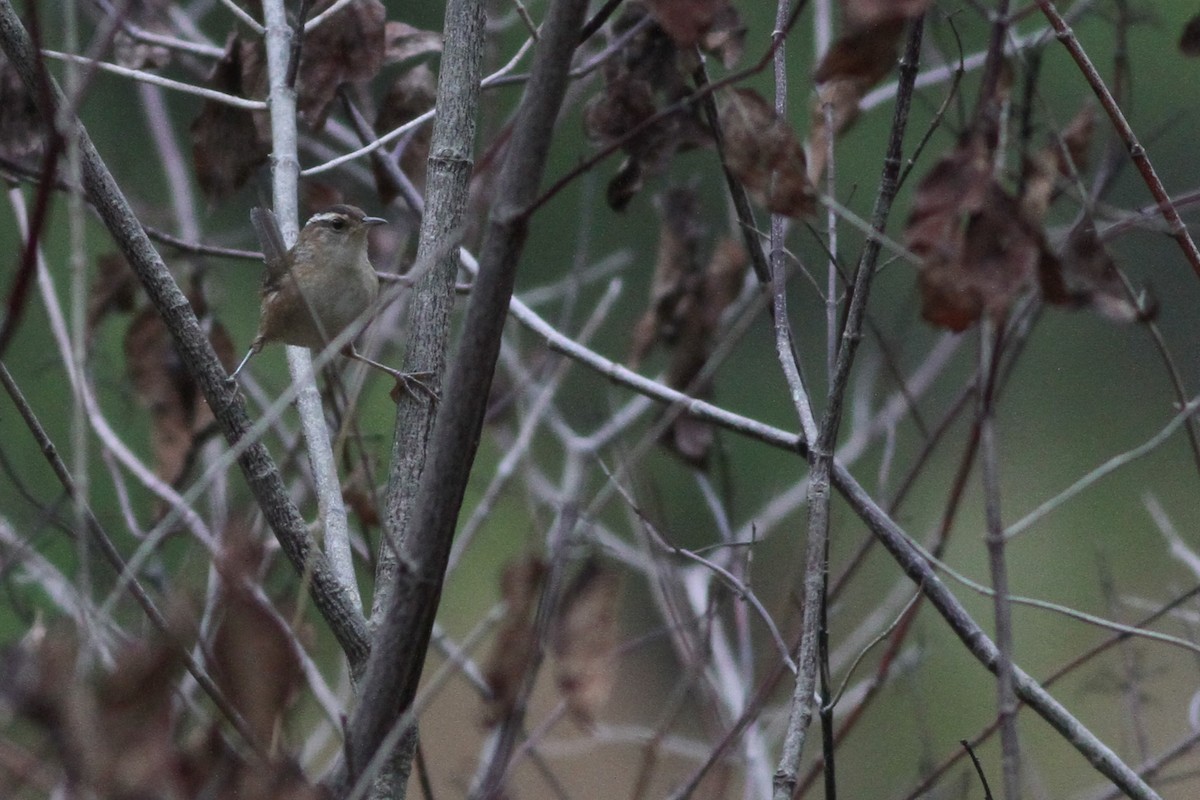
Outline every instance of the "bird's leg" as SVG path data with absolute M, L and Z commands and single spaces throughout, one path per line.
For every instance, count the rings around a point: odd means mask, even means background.
M 252 343 L 247 353 L 232 374 L 228 375 L 227 382 L 232 383 L 236 381 L 237 375 L 241 372 L 252 356 L 260 352 L 263 346 L 262 336 L 258 336 Z
M 343 355 L 351 359 L 356 360 L 386 373 L 395 379 L 400 387 L 411 394 L 415 394 L 414 388 L 426 394 L 435 404 L 439 398 L 437 393 L 426 381 L 434 377 L 432 372 L 407 373 L 387 366 L 371 359 L 359 353 L 352 343 L 348 343 L 342 351 Z

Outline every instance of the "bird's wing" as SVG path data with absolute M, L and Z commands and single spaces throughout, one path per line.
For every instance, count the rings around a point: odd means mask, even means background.
M 264 282 L 265 290 L 278 285 L 287 271 L 287 249 L 277 220 L 271 210 L 259 207 L 251 208 L 251 220 L 263 251 L 267 272 Z

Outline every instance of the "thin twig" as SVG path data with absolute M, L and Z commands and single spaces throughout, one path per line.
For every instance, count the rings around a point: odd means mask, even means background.
M 1200 278 L 1200 253 L 1170 196 L 1163 185 L 1146 152 L 1103 79 L 1062 15 L 1051 0 L 1037 0 L 1038 5 L 1053 27 L 1059 40 L 1067 49 L 1108 115 L 1117 133 L 1125 144 L 1130 156 L 1159 207 L 1159 211 L 1168 225 L 1169 233 L 1176 241 L 1196 274 Z

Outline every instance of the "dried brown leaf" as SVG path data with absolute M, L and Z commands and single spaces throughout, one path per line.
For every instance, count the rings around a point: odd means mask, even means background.
M 739 63 L 744 52 L 744 43 L 747 29 L 737 9 L 729 3 L 718 10 L 711 21 L 709 28 L 702 34 L 700 46 L 703 50 L 718 57 L 726 70 L 731 69 Z
M 631 364 L 635 369 L 656 342 L 672 346 L 679 341 L 681 328 L 687 315 L 698 309 L 697 294 L 701 286 L 699 247 L 705 231 L 699 213 L 699 198 L 693 188 L 677 187 L 665 192 L 657 198 L 656 204 L 661 220 L 655 269 L 650 289 L 650 305 L 635 331 L 630 359 Z
M 298 111 L 302 119 L 314 129 L 321 129 L 338 88 L 345 83 L 364 83 L 374 78 L 383 66 L 385 57 L 385 9 L 380 0 L 355 0 L 306 35 L 303 45 L 303 56 L 297 77 Z M 313 5 L 312 13 L 314 17 L 335 1 L 323 0 Z
M 193 162 L 200 188 L 211 201 L 220 200 L 242 186 L 259 166 L 265 163 L 270 152 L 269 139 L 262 131 L 252 112 L 207 100 L 191 127 Z M 248 97 L 244 89 L 246 47 L 231 35 L 228 41 L 225 56 L 214 68 L 209 80 L 211 87 L 235 96 Z
M 512 712 L 519 695 L 522 684 L 537 652 L 536 611 L 548 568 L 546 561 L 535 555 L 530 555 L 507 565 L 501 578 L 501 595 L 505 603 L 505 610 L 483 674 L 492 693 L 485 705 L 483 721 L 486 727 L 492 727 Z
M 552 644 L 557 661 L 558 684 L 571 713 L 581 724 L 591 724 L 608 698 L 615 680 L 616 667 L 614 652 L 617 639 L 617 605 L 621 581 L 616 571 L 603 565 L 598 559 L 589 558 L 564 593 L 558 617 L 555 621 Z
M 692 110 L 675 111 L 633 135 L 634 130 L 663 108 L 689 93 L 687 78 L 680 64 L 680 52 L 675 42 L 656 24 L 638 26 L 648 13 L 641 2 L 628 2 L 613 26 L 613 37 L 632 34 L 617 54 L 604 63 L 605 87 L 587 102 L 584 117 L 585 132 L 591 140 L 604 146 L 619 142 L 628 157 L 608 185 L 607 200 L 612 209 L 622 211 L 642 187 L 646 178 L 664 172 L 675 153 L 711 143 L 711 133 Z M 726 34 L 733 35 L 732 31 L 722 28 L 714 34 L 714 46 L 732 58 L 733 39 L 721 39 Z M 722 25 L 736 24 L 730 20 Z
M 826 168 L 831 142 L 854 122 L 859 112 L 859 103 L 867 91 L 891 72 L 896 63 L 900 41 L 904 28 L 903 17 L 884 21 L 854 29 L 837 40 L 819 64 L 814 79 L 817 85 L 812 117 L 809 154 L 808 177 L 811 184 L 818 183 Z
M 855 28 L 835 41 L 821 61 L 814 74 L 814 82 L 820 84 L 832 81 L 853 81 L 867 88 L 874 85 L 891 73 L 895 67 L 900 43 L 904 29 L 904 21 L 893 19 Z
M 180 479 L 189 463 L 196 437 L 211 423 L 213 416 L 196 383 L 186 369 L 164 324 L 153 307 L 148 306 L 134 315 L 123 339 L 126 367 L 138 400 L 151 413 L 151 441 L 156 472 L 164 481 L 173 484 Z M 210 319 L 207 323 L 210 341 L 223 364 L 230 369 L 235 357 L 232 340 L 224 326 Z M 189 297 L 198 316 L 204 316 L 207 308 L 202 295 L 194 288 Z
M 722 314 L 740 294 L 750 265 L 750 259 L 743 245 L 735 239 L 726 237 L 719 242 L 705 271 L 704 295 L 703 302 L 706 333 L 711 336 L 717 329 Z
M 1061 134 L 1062 140 L 1069 163 L 1065 159 L 1061 149 L 1055 147 L 1055 152 L 1058 157 L 1058 169 L 1061 175 L 1069 177 L 1086 171 L 1089 163 L 1089 154 L 1096 123 L 1096 111 L 1094 106 L 1089 103 L 1082 106 Z
M 128 33 L 123 29 L 118 29 L 114 35 L 114 60 L 122 66 L 137 70 L 165 68 L 171 62 L 171 51 L 166 46 L 141 40 Z M 133 0 L 128 6 L 127 19 L 144 31 L 162 35 L 168 35 L 172 32 L 166 18 L 164 3 L 160 0 Z
M 1185 25 L 1180 38 L 1178 46 L 1182 54 L 1186 56 L 1193 57 L 1200 56 L 1200 13 L 1190 19 Z
M 173 701 L 182 669 L 181 649 L 192 636 L 190 628 L 174 623 L 173 641 L 128 642 L 116 653 L 112 668 L 92 678 L 81 673 L 76 636 L 67 630 L 53 629 L 34 644 L 8 650 L 2 660 L 0 687 L 8 707 L 47 730 L 56 748 L 55 757 L 78 788 L 86 788 L 89 795 L 104 798 L 180 796 L 177 773 L 178 759 L 174 743 L 175 709 Z
M 386 94 L 375 121 L 375 131 L 381 135 L 411 121 L 433 107 L 436 99 L 436 77 L 428 66 L 420 64 L 396 77 Z M 399 159 L 399 167 L 421 193 L 424 189 L 432 126 L 430 122 L 407 134 Z M 394 184 L 390 175 L 376 159 L 372 164 L 381 203 L 388 204 L 399 195 L 400 187 Z M 380 158 L 391 157 L 383 153 Z
M 126 333 L 124 343 L 126 366 L 138 400 L 151 413 L 151 438 L 156 474 L 171 485 L 182 476 L 192 446 L 192 405 L 196 388 L 191 382 L 173 345 L 166 327 L 153 307 L 147 306 L 134 316 Z
M 389 65 L 428 55 L 441 53 L 443 44 L 441 33 L 422 30 L 403 22 L 391 20 L 385 23 L 385 41 L 384 62 Z
M 0 154 L 12 159 L 19 159 L 40 154 L 43 143 L 43 126 L 32 95 L 27 90 L 19 74 L 4 54 L 0 51 L 0 109 L 4 109 L 0 116 Z
M 363 525 L 369 527 L 378 527 L 381 521 L 375 505 L 367 492 L 360 488 L 348 486 L 342 490 L 342 496 L 344 501 Z
M 728 0 L 646 0 L 646 4 L 663 30 L 667 32 L 680 48 L 689 49 L 700 43 L 705 35 L 727 14 L 725 9 L 729 4 Z
M 584 114 L 585 131 L 589 138 L 600 144 L 607 144 L 618 140 L 656 113 L 657 107 L 653 88 L 648 81 L 630 74 L 614 75 L 608 82 L 604 92 L 593 97 L 586 106 Z M 642 149 L 634 139 L 626 147 L 627 152 L 636 152 Z
M 719 99 L 719 116 L 725 144 L 724 153 L 726 166 L 744 185 L 753 198 L 771 212 L 797 218 L 809 215 L 815 210 L 814 196 L 807 177 L 804 150 L 791 128 L 758 93 L 750 89 L 740 88 L 722 92 Z
M 260 744 L 266 745 L 274 740 L 276 726 L 294 698 L 303 676 L 297 652 L 295 635 L 278 614 L 265 605 L 266 600 L 251 588 L 257 580 L 257 569 L 263 558 L 262 548 L 243 525 L 233 525 L 226 531 L 225 546 L 217 565 L 222 579 L 217 611 L 219 621 L 211 635 L 210 648 L 214 661 L 213 675 L 225 695 L 241 715 Z
M 672 452 L 688 464 L 700 470 L 707 469 L 710 454 L 715 437 L 711 424 L 687 413 L 682 413 L 673 421 L 662 437 L 662 443 Z
M 1054 147 L 1047 147 L 1030 155 L 1025 163 L 1023 171 L 1023 190 L 1021 198 L 1022 213 L 1030 220 L 1042 220 L 1056 194 L 1060 160 Z
M 1151 313 L 1131 301 L 1112 258 L 1098 237 L 1094 221 L 1086 216 L 1071 230 L 1057 265 L 1060 269 L 1058 275 L 1043 273 L 1043 290 L 1048 302 L 1079 308 L 1088 308 L 1113 321 L 1126 323 L 1144 319 Z
M 915 17 L 925 12 L 931 4 L 932 0 L 841 0 L 847 23 L 852 27 L 876 24 L 882 22 Z
M 971 136 L 937 164 L 919 185 L 905 235 L 906 244 L 921 260 L 919 279 L 923 317 L 932 324 L 958 331 L 966 329 L 985 314 L 1002 321 L 1018 296 L 1034 285 L 1046 248 L 1040 230 L 1023 216 L 1019 202 L 1005 191 L 991 178 L 990 151 L 981 136 Z
M 107 315 L 114 312 L 130 313 L 134 308 L 138 283 L 135 275 L 122 255 L 115 253 L 107 253 L 97 258 L 97 271 L 90 288 L 87 318 L 87 328 L 91 333 Z

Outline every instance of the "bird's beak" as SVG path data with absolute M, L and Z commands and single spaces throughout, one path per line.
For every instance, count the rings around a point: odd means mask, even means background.
M 384 225 L 388 222 L 386 219 L 375 217 L 363 217 L 362 224 L 368 227 L 379 225 Z

